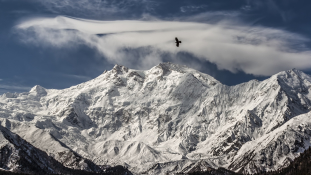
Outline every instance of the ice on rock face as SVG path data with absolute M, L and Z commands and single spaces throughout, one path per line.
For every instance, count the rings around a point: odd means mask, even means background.
M 94 79 L 78 85 L 62 90 L 49 90 L 37 85 L 28 93 L 17 94 L 12 98 L 0 97 L 0 118 L 1 124 L 22 137 L 30 143 L 54 156 L 60 162 L 67 162 L 63 159 L 79 161 L 78 156 L 89 159 L 97 165 L 125 165 L 134 173 L 151 173 L 164 174 L 168 172 L 187 172 L 198 167 L 208 168 L 226 167 L 237 172 L 254 173 L 263 170 L 272 170 L 282 167 L 283 162 L 294 158 L 310 144 L 311 122 L 311 95 L 310 91 L 311 83 L 311 77 L 296 69 L 281 72 L 264 81 L 258 81 L 254 80 L 234 86 L 223 85 L 212 77 L 208 75 L 187 67 L 170 63 L 162 63 L 148 70 L 134 70 L 118 65 Z M 79 169 L 85 167 L 82 163 L 72 167 Z

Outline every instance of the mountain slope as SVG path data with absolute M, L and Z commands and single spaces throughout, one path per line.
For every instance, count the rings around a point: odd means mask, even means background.
M 311 169 L 310 165 L 311 161 L 311 151 L 310 146 L 309 148 L 302 153 L 301 153 L 299 157 L 295 158 L 290 164 L 288 167 L 271 172 L 264 172 L 256 174 L 257 175 L 279 175 L 277 174 L 284 175 L 304 175 L 311 174 Z
M 234 86 L 223 85 L 212 77 L 195 70 L 182 66 L 169 63 L 162 63 L 146 71 L 128 69 L 123 66 L 116 65 L 111 71 L 107 71 L 93 80 L 63 90 L 47 89 L 37 85 L 29 92 L 17 94 L 6 93 L 0 97 L 0 117 L 1 125 L 7 128 L 38 148 L 45 151 L 66 167 L 91 171 L 97 171 L 94 164 L 84 162 L 88 159 L 98 165 L 115 165 L 122 164 L 135 173 L 164 174 L 168 172 L 184 172 L 202 161 L 211 168 L 224 167 L 237 172 L 254 173 L 265 170 L 273 170 L 285 166 L 310 144 L 310 123 L 311 95 L 309 91 L 311 84 L 311 78 L 302 72 L 295 69 L 279 73 L 264 81 L 260 82 L 255 80 Z M 68 155 L 72 155 L 69 161 L 77 163 L 66 163 Z
M 64 167 L 58 162 L 44 152 L 34 147 L 30 144 L 21 138 L 17 135 L 12 133 L 4 127 L 0 126 L 0 168 L 16 172 L 30 173 L 43 174 L 57 174 L 63 172 L 69 172 L 69 169 Z

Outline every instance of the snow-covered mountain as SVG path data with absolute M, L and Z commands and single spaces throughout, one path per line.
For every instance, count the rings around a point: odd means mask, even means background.
M 262 82 L 254 80 L 234 86 L 226 86 L 208 75 L 186 67 L 170 63 L 162 63 L 146 71 L 128 69 L 123 66 L 116 65 L 112 70 L 106 71 L 95 79 L 63 90 L 47 89 L 37 85 L 28 92 L 18 94 L 6 93 L 0 97 L 0 124 L 37 148 L 45 152 L 66 167 L 75 169 L 91 171 L 98 171 L 97 166 L 104 165 L 123 165 L 129 168 L 133 173 L 142 174 L 164 174 L 168 172 L 188 172 L 198 167 L 202 169 L 223 167 L 237 172 L 254 173 L 263 170 L 273 170 L 284 167 L 301 152 L 311 145 L 311 92 L 311 77 L 295 69 L 281 72 Z

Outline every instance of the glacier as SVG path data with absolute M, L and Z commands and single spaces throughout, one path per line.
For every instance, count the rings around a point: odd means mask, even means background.
M 99 172 L 98 167 L 106 165 L 112 166 L 121 165 L 127 167 L 133 174 L 150 174 L 187 173 L 194 167 L 202 166 L 202 170 L 209 168 L 217 168 L 221 167 L 240 173 L 256 173 L 262 171 L 276 170 L 287 166 L 296 157 L 311 145 L 311 76 L 296 69 L 280 72 L 263 81 L 252 80 L 248 82 L 233 86 L 224 85 L 211 76 L 185 66 L 169 63 L 162 63 L 148 70 L 135 70 L 116 64 L 112 70 L 106 71 L 94 79 L 63 90 L 51 89 L 46 89 L 38 85 L 32 88 L 29 92 L 19 93 L 6 93 L 0 96 L 0 126 L 17 135 L 35 147 L 41 150 L 67 168 L 95 172 Z M 0 142 L 0 149 L 4 148 L 7 142 Z M 0 168 L 5 169 L 6 165 Z

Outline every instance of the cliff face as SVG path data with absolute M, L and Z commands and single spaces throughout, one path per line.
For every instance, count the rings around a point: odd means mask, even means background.
M 100 171 L 97 165 L 123 165 L 129 168 L 134 173 L 164 174 L 168 172 L 188 172 L 199 164 L 211 168 L 224 167 L 236 172 L 247 173 L 253 173 L 278 169 L 287 165 L 310 145 L 311 129 L 311 96 L 310 92 L 311 82 L 311 77 L 295 69 L 279 73 L 266 80 L 261 82 L 253 80 L 249 82 L 230 87 L 222 84 L 210 76 L 189 68 L 169 63 L 163 63 L 146 71 L 134 70 L 118 65 L 94 79 L 84 83 L 63 90 L 47 89 L 36 85 L 30 92 L 15 94 L 5 94 L 0 97 L 0 119 L 1 125 L 39 149 L 45 152 L 66 167 L 74 169 L 95 172 Z

